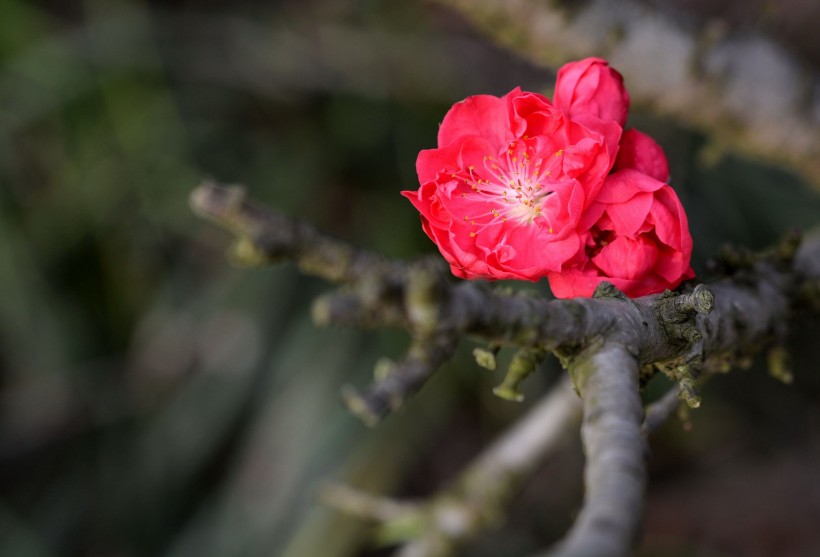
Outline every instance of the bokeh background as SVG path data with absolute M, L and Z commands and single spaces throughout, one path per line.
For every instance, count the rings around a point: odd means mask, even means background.
M 322 480 L 342 481 L 378 493 L 421 498 L 444 486 L 479 450 L 525 412 L 561 372 L 553 363 L 527 382 L 522 405 L 495 399 L 490 390 L 502 377 L 475 366 L 469 342 L 402 412 L 370 431 L 342 409 L 337 392 L 343 384 L 365 385 L 379 357 L 400 355 L 407 341 L 400 332 L 318 329 L 309 321 L 309 301 L 330 285 L 298 274 L 292 266 L 238 270 L 224 258 L 229 235 L 190 214 L 187 194 L 205 176 L 246 185 L 252 196 L 360 245 L 403 259 L 434 251 L 400 190 L 417 188 L 414 165 L 418 150 L 434 146 L 437 124 L 451 104 L 473 93 L 503 94 L 515 86 L 548 92 L 555 75 L 495 46 L 452 12 L 425 2 L 102 0 L 34 1 L 0 0 L 0 555 L 28 557 L 243 556 L 331 557 L 389 555 L 372 542 L 371 528 L 319 505 L 314 495 Z M 674 420 L 653 439 L 646 529 L 640 556 L 820 556 L 820 370 L 817 363 L 817 323 L 803 321 L 790 339 L 796 382 L 789 388 L 769 379 L 760 364 L 711 381 L 687 431 Z M 709 156 L 709 137 L 638 111 L 630 123 L 654 135 L 669 153 L 674 184 L 687 209 L 695 242 L 695 268 L 706 277 L 706 261 L 724 243 L 764 248 L 793 226 L 809 228 L 820 222 L 820 193 L 792 173 L 729 154 Z M 581 452 L 576 442 L 529 482 L 503 525 L 467 551 L 477 557 L 524 555 L 555 540 L 571 521 L 581 499 Z M 771 17 L 766 28 L 811 64 L 819 58 L 810 2 L 786 2 L 803 7 L 802 27 Z M 736 2 L 687 2 L 680 5 L 690 17 L 722 17 L 728 26 L 755 27 Z

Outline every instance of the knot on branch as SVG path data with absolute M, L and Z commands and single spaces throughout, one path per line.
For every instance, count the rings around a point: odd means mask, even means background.
M 602 281 L 598 285 L 593 293 L 593 298 L 615 298 L 623 300 L 628 300 L 630 299 L 613 284 L 607 281 Z
M 699 283 L 691 293 L 677 295 L 667 292 L 658 299 L 656 307 L 659 318 L 669 338 L 674 341 L 684 341 L 691 344 L 702 340 L 702 335 L 695 323 L 695 316 L 699 314 L 705 315 L 711 312 L 714 307 L 714 294 L 704 285 Z
M 704 284 L 698 284 L 692 292 L 678 295 L 667 291 L 657 299 L 656 308 L 658 317 L 671 343 L 687 344 L 691 346 L 685 354 L 664 362 L 657 362 L 656 367 L 671 379 L 679 385 L 678 397 L 685 402 L 689 408 L 698 408 L 701 402 L 697 386 L 703 362 L 703 336 L 696 323 L 696 316 L 709 314 L 715 306 L 714 294 Z

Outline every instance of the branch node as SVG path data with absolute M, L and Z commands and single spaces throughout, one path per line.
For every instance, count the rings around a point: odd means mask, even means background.
M 685 364 L 676 367 L 672 377 L 678 382 L 680 391 L 679 398 L 685 402 L 689 408 L 695 409 L 701 406 L 701 399 L 697 387 L 697 378 L 699 370 L 696 366 L 689 364 Z
M 594 298 L 615 298 L 625 300 L 630 299 L 613 284 L 607 281 L 603 281 L 598 284 L 592 296 Z
M 381 357 L 376 362 L 373 371 L 374 381 L 379 382 L 386 380 L 394 371 L 396 367 L 396 362 L 390 358 L 386 357 Z
M 703 338 L 701 333 L 696 326 L 694 318 L 697 314 L 704 315 L 710 313 L 714 307 L 714 296 L 707 286 L 699 283 L 691 293 L 676 295 L 667 291 L 657 300 L 657 312 L 661 322 L 670 339 L 681 341 L 691 344 L 697 343 Z
M 495 345 L 491 345 L 486 348 L 477 347 L 472 352 L 477 364 L 481 367 L 492 371 L 496 369 L 497 365 L 496 357 L 500 349 L 500 346 Z
M 519 402 L 523 401 L 524 396 L 519 390 L 520 383 L 533 372 L 537 366 L 544 358 L 546 354 L 546 350 L 540 347 L 533 348 L 522 348 L 513 356 L 504 379 L 502 383 L 493 389 L 493 393 L 497 396 L 506 400 Z
M 257 246 L 252 239 L 244 235 L 238 237 L 233 245 L 229 248 L 228 255 L 229 261 L 235 265 L 245 267 L 256 267 L 264 265 L 270 262 L 270 258 L 261 250 Z
M 696 409 L 700 407 L 702 403 L 702 400 L 696 387 L 693 379 L 689 378 L 680 379 L 679 386 L 680 384 L 680 397 L 690 409 Z
M 350 385 L 344 385 L 341 390 L 341 396 L 346 407 L 350 412 L 361 420 L 367 427 L 375 427 L 380 421 L 383 415 L 387 410 L 386 408 L 382 409 L 374 408 L 373 403 L 369 401 L 367 397 L 361 393 L 354 387 Z
M 196 214 L 217 222 L 221 222 L 237 214 L 247 197 L 245 188 L 239 185 L 220 185 L 211 180 L 204 180 L 201 184 L 192 191 L 189 197 L 189 205 Z
M 777 345 L 768 350 L 767 355 L 767 361 L 769 373 L 771 376 L 787 385 L 792 383 L 794 378 L 791 370 L 789 353 L 783 346 Z
M 457 339 L 451 335 L 441 334 L 434 337 L 421 339 L 416 337 L 405 355 L 399 362 L 393 362 L 386 358 L 379 360 L 374 367 L 375 382 L 362 393 L 350 386 L 343 387 L 341 395 L 348 409 L 368 426 L 373 426 L 389 413 L 401 407 L 406 399 L 420 389 L 439 367 L 452 356 L 457 344 Z
M 441 276 L 433 270 L 421 266 L 411 267 L 405 291 L 405 303 L 408 317 L 415 331 L 423 337 L 432 334 L 439 328 L 439 307 L 443 288 Z
M 311 303 L 311 317 L 314 324 L 321 327 L 329 326 L 332 323 L 333 319 L 332 297 L 327 295 L 320 295 Z

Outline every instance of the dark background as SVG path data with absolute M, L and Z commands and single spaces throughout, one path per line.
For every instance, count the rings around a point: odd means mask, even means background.
M 258 269 L 233 269 L 224 257 L 229 235 L 190 214 L 186 195 L 205 176 L 245 184 L 254 197 L 360 245 L 402 258 L 435 251 L 420 229 L 417 214 L 397 192 L 417 187 L 414 166 L 418 150 L 434 146 L 437 124 L 454 101 L 476 93 L 504 94 L 515 86 L 548 92 L 554 75 L 494 46 L 443 8 L 419 2 L 103 1 L 35 2 L 0 0 L 0 554 L 14 556 L 249 556 L 326 557 L 388 554 L 372 546 L 368 529 L 315 503 L 314 491 L 323 479 L 337 479 L 374 492 L 421 498 L 444 486 L 471 457 L 519 416 L 561 372 L 552 364 L 526 382 L 527 401 L 518 405 L 495 398 L 490 391 L 502 378 L 472 363 L 470 342 L 400 414 L 369 431 L 338 404 L 342 384 L 365 385 L 379 356 L 399 356 L 407 340 L 401 333 L 317 329 L 309 320 L 309 301 L 329 285 L 299 274 L 289 265 Z M 815 323 L 802 320 L 791 340 L 796 383 L 788 388 L 767 377 L 761 365 L 717 378 L 705 389 L 703 407 L 691 414 L 691 433 L 674 420 L 653 438 L 647 523 L 641 556 L 820 556 L 820 386 Z M 760 249 L 794 226 L 811 227 L 820 221 L 820 195 L 795 175 L 733 156 L 707 157 L 708 138 L 638 111 L 629 123 L 655 136 L 670 156 L 673 182 L 690 216 L 696 272 L 708 279 L 705 262 L 726 241 Z M 529 482 L 500 531 L 488 534 L 467 553 L 476 557 L 524 555 L 555 540 L 570 522 L 580 502 L 582 457 L 577 442 Z M 803 2 L 802 28 L 785 16 L 751 18 L 733 2 L 686 2 L 677 7 L 688 17 L 721 17 L 737 29 L 770 31 L 806 60 L 818 60 L 815 7 Z

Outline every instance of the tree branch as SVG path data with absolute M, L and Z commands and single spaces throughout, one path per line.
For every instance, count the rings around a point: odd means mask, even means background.
M 426 509 L 428 519 L 420 535 L 408 543 L 397 553 L 397 557 L 442 557 L 451 555 L 481 532 L 497 523 L 508 503 L 531 473 L 562 446 L 573 426 L 580 419 L 581 405 L 568 377 L 561 381 L 534 407 L 510 429 L 478 456 L 460 475 L 454 486 L 435 497 Z
M 646 436 L 654 432 L 662 426 L 673 412 L 680 406 L 680 390 L 678 386 L 668 390 L 660 399 L 646 406 L 644 420 L 642 427 L 642 433 Z
M 370 426 L 376 425 L 386 414 L 401 407 L 407 397 L 419 389 L 445 361 L 451 357 L 457 345 L 456 340 L 443 335 L 432 337 L 423 341 L 415 340 L 404 359 L 398 363 L 384 361 L 376 368 L 376 382 L 363 393 L 350 386 L 345 387 L 341 393 L 348 409 Z
M 450 486 L 426 501 L 407 502 L 381 498 L 342 486 L 329 486 L 320 494 L 325 502 L 341 510 L 380 524 L 380 536 L 384 541 L 410 537 L 409 541 L 398 550 L 397 557 L 444 557 L 452 555 L 482 532 L 496 524 L 510 501 L 533 471 L 562 447 L 581 415 L 581 404 L 569 378 L 564 377 L 522 418 L 473 460 Z
M 638 388 L 638 362 L 621 343 L 607 342 L 601 346 L 592 346 L 579 355 L 570 369 L 584 403 L 584 418 L 581 433 L 587 460 L 585 471 L 586 496 L 583 508 L 568 535 L 549 555 L 557 557 L 615 557 L 625 555 L 637 537 L 643 506 L 643 492 L 646 484 L 645 457 L 645 440 L 641 432 L 643 410 Z
M 585 474 L 587 489 L 585 506 L 567 538 L 555 548 L 555 555 L 626 555 L 638 527 L 644 483 L 642 416 L 637 375 L 653 366 L 679 382 L 680 395 L 693 407 L 699 403 L 696 388 L 701 370 L 724 370 L 762 349 L 778 347 L 797 306 L 820 311 L 820 233 L 799 245 L 792 237 L 772 251 L 758 255 L 728 254 L 717 267 L 727 277 L 706 287 L 701 285 L 681 294 L 666 293 L 631 300 L 604 282 L 591 299 L 551 300 L 532 294 L 516 294 L 475 281 L 452 281 L 443 266 L 428 259 L 410 262 L 393 261 L 320 233 L 308 225 L 247 201 L 241 191 L 204 183 L 191 194 L 194 210 L 233 231 L 239 237 L 233 254 L 251 265 L 291 258 L 304 271 L 343 284 L 340 290 L 315 302 L 314 316 L 320 324 L 340 323 L 371 327 L 396 326 L 407 329 L 414 340 L 404 360 L 381 367 L 373 386 L 362 394 L 347 395 L 353 410 L 370 423 L 396 408 L 451 356 L 461 337 L 469 336 L 489 342 L 492 347 L 507 345 L 521 347 L 519 372 L 526 373 L 546 350 L 554 352 L 568 369 L 584 405 L 583 441 L 588 460 Z M 556 446 L 560 431 L 573 421 L 565 386 L 552 394 L 534 412 L 495 444 L 466 471 L 453 489 L 438 497 L 423 515 L 430 529 L 417 532 L 417 539 L 403 549 L 403 557 L 445 555 L 491 523 L 490 513 L 509 497 L 520 478 Z M 648 429 L 671 412 L 674 405 L 665 396 L 646 419 Z M 517 371 L 507 384 L 512 398 L 520 376 Z M 491 351 L 479 353 L 485 365 L 490 359 Z

